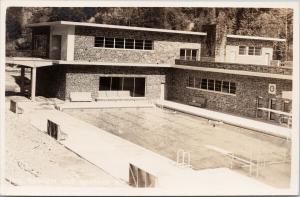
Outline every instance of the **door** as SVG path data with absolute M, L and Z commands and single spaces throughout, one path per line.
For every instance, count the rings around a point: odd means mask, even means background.
M 276 110 L 276 99 L 269 99 L 269 109 Z M 268 113 L 269 117 L 269 120 L 275 120 L 275 113 L 274 112 L 270 112 Z
M 165 83 L 161 83 L 161 93 L 160 98 L 161 100 L 165 100 L 166 91 L 165 88 Z
M 236 60 L 236 52 L 234 51 L 230 51 L 229 56 L 229 62 L 230 62 L 234 63 Z
M 270 59 L 271 61 L 270 57 L 270 53 L 265 53 L 265 64 L 269 66 L 270 64 Z
M 61 42 L 62 36 L 60 35 L 53 35 L 52 38 L 52 42 L 51 55 L 52 53 L 51 58 L 53 59 L 60 60 L 61 58 Z

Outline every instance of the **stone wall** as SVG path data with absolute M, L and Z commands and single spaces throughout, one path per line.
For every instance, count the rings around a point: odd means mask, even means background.
M 180 48 L 191 48 L 200 50 L 201 46 L 201 40 L 205 38 L 205 36 L 193 35 L 189 35 L 166 33 L 151 32 L 139 31 L 121 30 L 115 29 L 95 28 L 81 27 L 76 27 L 75 32 L 75 39 L 74 60 L 94 61 L 109 62 L 140 63 L 163 64 L 174 64 L 176 58 L 179 58 Z M 94 40 L 95 36 L 114 37 L 136 39 L 140 39 L 153 40 L 154 50 L 145 50 L 123 49 L 112 49 L 108 48 L 94 47 Z
M 167 98 L 176 101 L 187 104 L 192 101 L 192 97 L 201 97 L 207 99 L 207 109 L 249 117 L 255 117 L 256 113 L 256 100 L 257 96 L 263 97 L 263 107 L 268 108 L 268 98 L 276 98 L 276 110 L 282 110 L 283 106 L 283 101 L 281 98 L 282 91 L 292 91 L 292 80 L 280 80 L 276 79 L 255 77 L 247 76 L 243 76 L 228 74 L 184 70 L 180 69 L 174 69 L 174 72 L 172 72 L 167 75 L 168 93 Z M 223 93 L 211 92 L 203 90 L 187 88 L 188 84 L 188 76 L 193 76 L 203 78 L 219 80 L 224 80 L 236 83 L 236 95 L 225 94 Z M 276 84 L 276 88 L 277 90 L 276 95 L 269 94 L 268 89 L 269 83 Z M 263 119 L 267 119 L 267 113 L 264 112 Z
M 149 99 L 157 99 L 160 97 L 161 87 L 161 83 L 165 83 L 165 78 L 166 70 L 162 68 L 152 68 L 122 67 L 100 66 L 79 66 L 81 65 L 72 66 L 68 65 L 66 71 L 66 90 L 65 99 L 69 99 L 70 92 L 77 91 L 85 91 L 92 92 L 92 97 L 96 99 L 99 88 L 99 84 L 100 76 L 131 77 L 146 77 L 146 85 L 145 96 Z

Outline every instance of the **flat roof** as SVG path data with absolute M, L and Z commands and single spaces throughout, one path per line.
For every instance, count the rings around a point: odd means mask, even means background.
M 257 40 L 275 41 L 285 42 L 287 40 L 285 39 L 277 38 L 265 37 L 253 36 L 237 35 L 228 34 L 227 37 L 230 38 L 246 39 Z
M 192 35 L 205 36 L 208 34 L 205 32 L 194 32 L 190 31 L 174 30 L 165 29 L 153 28 L 140 27 L 130 26 L 113 25 L 105 24 L 89 23 L 85 22 L 81 22 L 63 21 L 55 21 L 53 22 L 48 22 L 36 23 L 27 25 L 27 27 L 35 27 L 46 26 L 65 25 L 81 26 L 94 27 L 106 28 L 115 29 L 120 29 L 127 30 L 140 31 L 157 32 L 166 33 L 183 34 Z

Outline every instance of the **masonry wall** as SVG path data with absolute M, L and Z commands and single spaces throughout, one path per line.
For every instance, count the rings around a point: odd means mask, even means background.
M 175 59 L 180 57 L 180 48 L 185 48 L 200 49 L 202 40 L 205 36 L 193 35 L 189 35 L 166 33 L 151 32 L 110 29 L 101 28 L 83 27 L 76 27 L 75 30 L 74 59 L 77 60 L 92 61 L 109 62 L 140 63 L 163 64 L 174 64 Z M 94 42 L 95 36 L 113 37 L 135 39 L 140 39 L 153 40 L 154 50 L 146 50 L 124 49 L 112 49 L 108 48 L 94 47 Z
M 81 66 L 78 65 L 74 66 L 66 66 L 66 88 L 65 99 L 69 99 L 70 92 L 79 91 L 83 91 L 92 92 L 92 97 L 96 99 L 99 88 L 99 84 L 100 76 L 130 77 L 145 77 L 146 81 L 145 97 L 149 99 L 156 99 L 160 98 L 161 87 L 161 83 L 165 83 L 165 78 L 166 70 L 162 68 L 152 68 L 122 67 L 100 66 Z
M 282 91 L 292 91 L 292 80 L 281 80 L 277 79 L 243 76 L 228 74 L 217 73 L 197 71 L 192 71 L 180 69 L 174 69 L 174 72 L 168 73 L 167 78 L 168 94 L 167 99 L 187 104 L 192 101 L 193 97 L 201 97 L 207 99 L 207 109 L 249 117 L 255 117 L 256 113 L 256 102 L 257 96 L 263 97 L 263 107 L 269 108 L 268 107 L 269 98 L 276 98 L 276 110 L 283 110 L 283 101 L 281 98 Z M 188 76 L 193 76 L 201 78 L 220 80 L 224 80 L 236 83 L 236 95 L 233 95 L 196 89 L 187 88 L 188 84 Z M 269 94 L 268 89 L 269 83 L 276 84 L 276 95 Z M 267 119 L 269 114 L 265 112 L 262 119 Z M 278 115 L 275 119 L 279 119 Z

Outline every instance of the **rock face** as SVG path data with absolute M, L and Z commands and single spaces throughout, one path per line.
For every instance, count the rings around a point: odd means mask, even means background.
M 132 31 L 126 30 L 112 29 L 98 28 L 76 27 L 75 34 L 74 59 L 88 61 L 123 63 L 136 63 L 167 64 L 174 64 L 176 58 L 179 58 L 180 49 L 182 48 L 201 49 L 201 40 L 205 38 L 204 36 L 194 35 L 172 34 L 153 32 Z M 120 49 L 112 48 L 94 47 L 95 37 L 97 36 L 101 37 L 122 38 L 148 40 L 153 40 L 153 50 Z

